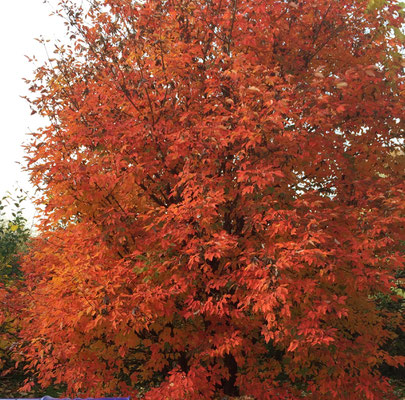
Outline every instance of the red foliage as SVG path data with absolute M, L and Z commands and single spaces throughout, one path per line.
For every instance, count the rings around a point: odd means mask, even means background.
M 212 399 L 222 395 L 251 395 L 258 399 L 389 399 L 391 386 L 378 373 L 379 364 L 404 362 L 385 353 L 381 347 L 392 335 L 386 327 L 401 324 L 400 318 L 378 308 L 374 298 L 379 293 L 390 294 L 394 272 L 403 265 L 400 244 L 404 237 L 404 156 L 397 148 L 403 145 L 404 80 L 401 71 L 400 40 L 393 34 L 403 21 L 396 1 L 371 2 L 360 0 L 210 0 L 152 0 L 138 3 L 127 0 L 106 0 L 91 9 L 88 17 L 62 2 L 71 25 L 73 46 L 56 49 L 55 60 L 39 69 L 32 88 L 36 110 L 51 119 L 51 125 L 34 135 L 29 162 L 33 181 L 43 189 L 42 204 L 46 206 L 40 235 L 25 262 L 27 315 L 23 323 L 27 357 L 41 384 L 67 383 L 69 393 L 94 395 L 143 393 L 145 399 Z

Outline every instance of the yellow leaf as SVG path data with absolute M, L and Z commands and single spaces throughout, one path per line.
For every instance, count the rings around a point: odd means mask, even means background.
M 18 229 L 18 225 L 15 225 L 14 224 L 10 225 L 11 232 L 12 230 L 13 232 L 17 230 Z

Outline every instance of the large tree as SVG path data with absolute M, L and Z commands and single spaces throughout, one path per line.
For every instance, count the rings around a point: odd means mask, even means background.
M 25 352 L 40 384 L 66 383 L 72 395 L 142 394 L 147 399 L 213 399 L 219 396 L 251 395 L 258 399 L 389 399 L 391 385 L 377 372 L 382 363 L 396 366 L 404 358 L 390 356 L 384 348 L 402 322 L 400 314 L 378 305 L 378 295 L 393 296 L 394 275 L 402 266 L 405 217 L 403 135 L 404 83 L 401 37 L 402 11 L 396 1 L 336 0 L 102 0 L 93 2 L 87 13 L 62 0 L 60 13 L 66 18 L 72 45 L 57 47 L 49 63 L 38 69 L 31 87 L 33 108 L 52 122 L 33 137 L 29 162 L 33 182 L 42 189 L 45 212 L 38 237 L 25 263 L 27 315 L 24 324 Z

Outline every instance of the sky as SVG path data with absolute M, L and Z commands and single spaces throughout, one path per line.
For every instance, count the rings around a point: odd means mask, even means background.
M 46 121 L 35 115 L 31 116 L 31 111 L 27 102 L 20 97 L 28 94 L 28 88 L 21 78 L 29 78 L 33 76 L 34 65 L 28 61 L 25 55 L 30 56 L 35 55 L 39 64 L 45 60 L 46 56 L 45 48 L 34 39 L 42 36 L 52 41 L 65 38 L 65 29 L 64 22 L 60 17 L 50 16 L 58 0 L 50 0 L 48 4 L 41 0 L 10 0 L 2 2 L 0 29 L 0 115 L 1 119 L 0 132 L 0 198 L 4 196 L 7 191 L 13 192 L 18 188 L 29 191 L 29 196 L 33 196 L 34 190 L 30 184 L 28 174 L 22 171 L 21 167 L 24 163 L 24 151 L 21 145 L 28 140 L 27 133 L 35 131 L 38 127 L 46 125 Z M 27 200 L 25 204 L 25 215 L 31 225 L 34 218 L 35 211 L 31 201 Z

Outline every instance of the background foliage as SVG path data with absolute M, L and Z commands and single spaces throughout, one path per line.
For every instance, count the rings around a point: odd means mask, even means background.
M 0 202 L 0 372 L 1 376 L 0 393 L 4 396 L 17 396 L 19 387 L 23 383 L 25 376 L 21 368 L 14 369 L 13 351 L 16 347 L 19 340 L 18 336 L 19 328 L 20 311 L 19 304 L 15 300 L 18 296 L 17 292 L 21 289 L 21 284 L 22 274 L 20 266 L 21 256 L 26 252 L 28 243 L 31 233 L 27 226 L 27 222 L 23 214 L 23 203 L 25 199 L 25 195 L 21 189 L 18 194 L 13 195 L 9 194 L 3 197 Z M 13 372 L 6 377 L 8 371 Z

